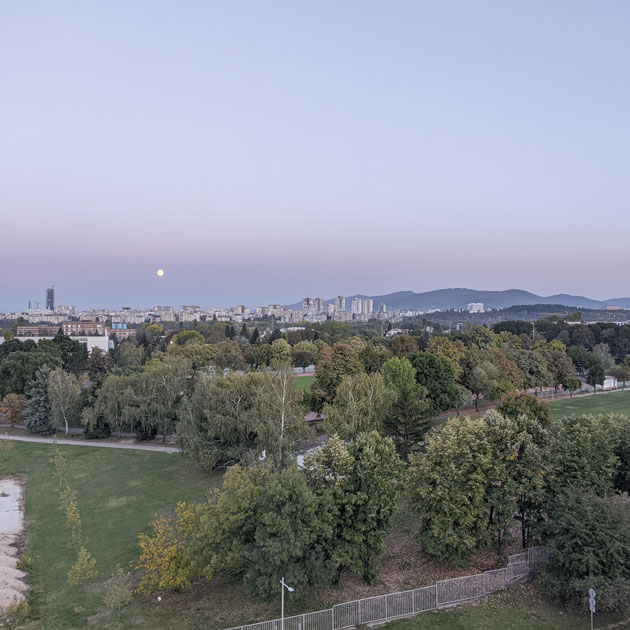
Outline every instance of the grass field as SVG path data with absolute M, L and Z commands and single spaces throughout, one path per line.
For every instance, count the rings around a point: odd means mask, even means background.
M 294 379 L 296 386 L 306 392 L 310 392 L 311 385 L 315 379 L 315 375 L 307 375 L 305 376 L 299 376 Z
M 54 630 L 89 627 L 107 628 L 111 617 L 103 614 L 102 585 L 111 575 L 117 563 L 126 568 L 138 557 L 137 534 L 146 528 L 155 513 L 173 508 L 178 500 L 198 501 L 203 499 L 209 489 L 220 484 L 221 475 L 210 475 L 183 461 L 180 456 L 160 453 L 68 446 L 59 447 L 67 458 L 67 481 L 78 493 L 78 503 L 86 546 L 95 559 L 99 577 L 78 586 L 68 586 L 67 573 L 77 557 L 65 524 L 65 517 L 59 508 L 58 485 L 53 465 L 49 461 L 53 446 L 15 442 L 12 448 L 0 450 L 0 477 L 25 475 L 26 553 L 34 559 L 28 573 L 31 590 L 29 599 L 35 621 L 31 627 Z M 156 615 L 144 610 L 144 603 L 140 601 L 130 607 L 129 614 L 140 614 L 148 625 L 134 623 L 123 627 L 163 627 L 155 623 Z
M 611 393 L 603 393 L 581 397 L 551 402 L 551 416 L 556 419 L 573 414 L 579 415 L 584 414 L 610 413 L 621 414 L 630 416 L 630 390 Z
M 386 625 L 387 630 L 575 630 L 590 628 L 590 620 L 587 614 L 580 615 L 565 613 L 545 602 L 535 584 L 529 584 L 512 588 L 492 596 L 480 603 L 432 613 L 425 613 L 413 618 L 396 621 Z M 596 617 L 596 627 L 600 629 L 609 628 L 619 630 L 630 628 L 630 621 L 624 621 L 622 616 L 616 614 L 598 615 Z

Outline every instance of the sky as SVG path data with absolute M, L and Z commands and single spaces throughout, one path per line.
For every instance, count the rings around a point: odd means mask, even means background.
M 46 286 L 56 285 L 57 303 L 94 307 L 292 303 L 307 295 L 325 297 L 458 287 L 489 290 L 519 288 L 545 295 L 564 292 L 600 299 L 630 295 L 625 272 L 630 262 L 630 80 L 629 3 L 625 0 L 491 0 L 341 0 L 127 1 L 87 2 L 5 0 L 0 6 L 0 311 L 25 310 L 29 299 L 43 300 Z

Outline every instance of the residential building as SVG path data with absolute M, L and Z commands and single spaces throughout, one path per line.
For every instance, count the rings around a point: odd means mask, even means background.
M 335 311 L 337 312 L 346 310 L 346 298 L 343 296 L 337 296 L 335 300 Z

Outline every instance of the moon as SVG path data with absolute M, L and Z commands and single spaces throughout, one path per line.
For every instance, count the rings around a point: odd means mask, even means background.
M 163 277 L 165 274 L 164 270 L 160 268 L 161 269 L 157 269 L 156 273 L 158 277 Z

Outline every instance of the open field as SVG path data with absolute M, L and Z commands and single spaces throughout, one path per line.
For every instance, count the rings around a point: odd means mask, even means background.
M 553 418 L 557 419 L 565 416 L 572 415 L 607 413 L 621 414 L 630 416 L 630 390 L 610 393 L 602 393 L 586 396 L 555 401 L 551 402 L 551 414 Z
M 303 376 L 297 376 L 294 380 L 295 385 L 300 389 L 306 392 L 310 392 L 311 385 L 315 379 L 315 375 L 307 375 Z
M 433 613 L 425 613 L 413 618 L 396 621 L 383 626 L 388 630 L 434 630 L 438 629 L 451 630 L 574 630 L 582 628 L 587 629 L 590 625 L 590 617 L 586 614 L 580 615 L 563 612 L 545 602 L 542 598 L 538 587 L 534 583 L 511 588 L 487 598 L 479 603 Z M 608 628 L 618 630 L 630 628 L 630 620 L 623 620 L 623 616 L 616 614 L 596 614 L 596 627 L 601 629 Z
M 27 578 L 31 586 L 30 601 L 35 622 L 28 627 L 56 630 L 88 627 L 92 617 L 92 627 L 106 628 L 107 616 L 95 622 L 94 617 L 103 611 L 102 585 L 111 575 L 117 563 L 125 568 L 138 557 L 137 536 L 147 525 L 157 511 L 172 509 L 178 500 L 201 501 L 209 489 L 220 484 L 221 475 L 210 475 L 183 461 L 180 456 L 160 453 L 106 449 L 79 448 L 74 446 L 60 447 L 67 460 L 67 481 L 78 493 L 78 503 L 86 546 L 95 559 L 99 577 L 78 586 L 68 586 L 66 574 L 76 559 L 76 552 L 65 524 L 65 516 L 59 508 L 58 485 L 54 468 L 49 460 L 53 446 L 15 442 L 11 448 L 0 450 L 0 478 L 21 475 L 25 480 L 26 552 L 33 560 Z M 133 605 L 132 609 L 144 607 L 141 602 Z

